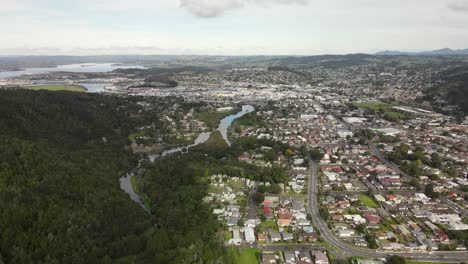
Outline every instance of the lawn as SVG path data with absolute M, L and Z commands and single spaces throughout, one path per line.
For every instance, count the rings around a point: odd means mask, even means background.
M 392 111 L 384 110 L 384 115 L 389 118 L 398 119 L 407 119 L 408 117 L 408 115 L 403 113 Z
M 263 226 L 268 227 L 274 229 L 277 227 L 276 222 L 271 220 L 269 221 L 265 221 L 261 223 Z
M 273 220 L 268 220 L 270 221 L 265 221 L 260 223 L 259 228 L 260 229 L 264 231 L 271 230 L 278 230 L 276 222 Z
M 229 231 L 225 231 L 223 236 L 225 240 L 226 241 L 230 241 L 228 240 L 232 239 L 232 233 Z
M 231 187 L 234 193 L 241 191 L 243 186 L 244 186 L 244 182 L 240 181 L 234 181 L 232 180 L 228 182 L 229 186 Z
M 129 134 L 128 137 L 130 140 L 134 140 L 136 138 L 144 135 L 146 133 L 142 130 L 138 131 L 139 132 Z
M 359 214 L 359 211 L 357 209 L 353 208 L 346 208 L 345 210 L 344 208 L 343 214 Z
M 376 101 L 368 101 L 370 102 L 354 103 L 352 104 L 358 107 L 367 108 L 375 111 L 379 111 L 381 109 L 387 108 L 395 106 L 399 106 L 401 104 L 398 102 L 393 102 L 387 103 Z
M 392 107 L 399 106 L 401 105 L 400 102 L 395 101 L 386 103 L 387 102 L 370 101 L 369 102 L 355 103 L 352 104 L 352 105 L 373 110 L 377 112 L 379 111 L 383 112 L 384 116 L 391 119 L 409 119 L 410 116 L 408 114 L 397 112 L 392 110 Z
M 359 200 L 365 204 L 367 206 L 371 208 L 377 208 L 381 207 L 369 196 L 365 195 L 361 194 L 363 195 L 359 195 Z
M 229 248 L 227 251 L 228 261 L 229 259 L 228 263 L 239 264 L 256 264 L 260 262 L 257 258 L 258 253 L 259 255 L 259 250 L 257 249 L 248 248 L 244 249 L 233 248 Z
M 392 231 L 392 229 L 389 225 L 380 223 L 379 226 L 379 230 L 385 231 L 389 232 L 387 231 Z
M 24 88 L 32 90 L 39 90 L 58 91 L 70 91 L 81 92 L 85 92 L 86 90 L 84 87 L 75 85 L 40 85 L 38 86 L 28 86 L 24 87 Z

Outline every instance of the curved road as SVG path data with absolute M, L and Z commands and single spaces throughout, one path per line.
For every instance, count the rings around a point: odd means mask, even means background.
M 333 232 L 328 227 L 327 223 L 320 217 L 318 201 L 318 187 L 317 164 L 310 158 L 310 169 L 308 185 L 308 203 L 309 211 L 316 226 L 320 231 L 322 238 L 331 245 L 336 248 L 336 254 L 338 258 L 342 259 L 353 256 L 363 256 L 371 258 L 384 258 L 390 255 L 399 255 L 404 257 L 418 260 L 440 262 L 446 261 L 457 262 L 463 262 L 468 260 L 468 255 L 466 251 L 452 252 L 422 252 L 414 253 L 378 252 L 380 251 L 365 248 L 355 247 L 337 238 Z

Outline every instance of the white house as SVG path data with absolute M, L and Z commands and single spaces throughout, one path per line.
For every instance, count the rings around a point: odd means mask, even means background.
M 253 243 L 255 242 L 255 238 L 254 229 L 250 227 L 245 227 L 244 230 L 245 241 L 249 243 Z
M 337 230 L 336 232 L 339 237 L 350 237 L 354 235 L 355 233 L 355 231 L 354 230 L 346 229 L 344 230 Z

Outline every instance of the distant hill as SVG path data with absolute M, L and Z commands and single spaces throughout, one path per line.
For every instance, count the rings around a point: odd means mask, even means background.
M 431 51 L 415 52 L 409 52 L 393 51 L 389 51 L 389 50 L 376 53 L 375 55 L 381 56 L 410 55 L 426 55 L 430 56 L 437 55 L 468 55 L 468 49 L 456 49 L 456 50 L 448 48 L 443 48 L 445 49 L 440 49 Z
M 427 91 L 425 99 L 432 102 L 435 105 L 443 108 L 449 106 L 458 106 L 458 110 L 448 111 L 460 116 L 464 116 L 468 115 L 468 66 L 461 66 L 442 71 L 433 77 L 439 83 Z M 444 100 L 438 100 L 442 98 Z

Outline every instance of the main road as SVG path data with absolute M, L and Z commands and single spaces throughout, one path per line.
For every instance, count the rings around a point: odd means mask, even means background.
M 372 258 L 384 258 L 390 255 L 399 255 L 403 257 L 408 258 L 425 261 L 442 262 L 464 262 L 468 260 L 468 256 L 467 251 L 441 252 L 434 251 L 434 252 L 403 253 L 389 252 L 383 252 L 366 248 L 357 247 L 349 244 L 337 238 L 333 232 L 329 229 L 327 224 L 321 217 L 319 213 L 318 194 L 318 164 L 310 158 L 309 166 L 308 197 L 307 195 L 309 212 L 316 227 L 320 232 L 323 239 L 330 245 L 335 248 L 335 252 L 334 252 L 339 259 L 344 259 L 353 256 L 362 256 Z

